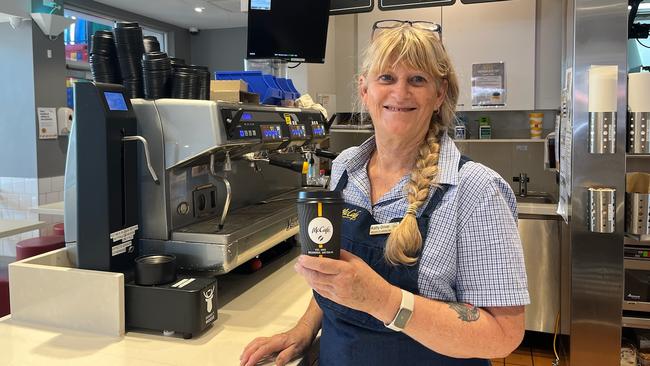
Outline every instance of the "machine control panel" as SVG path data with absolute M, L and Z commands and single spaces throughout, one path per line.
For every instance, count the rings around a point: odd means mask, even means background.
M 282 141 L 284 136 L 283 137 L 283 132 L 281 126 L 277 124 L 273 125 L 269 124 L 260 125 L 261 137 L 262 141 Z
M 289 125 L 289 129 L 291 138 L 294 139 L 306 139 L 308 138 L 306 128 L 304 125 Z
M 327 137 L 324 117 L 320 112 L 313 110 L 264 106 L 249 106 L 238 104 L 224 104 L 219 107 L 222 120 L 229 139 L 236 140 L 256 140 L 262 142 L 269 148 L 283 148 L 289 146 L 299 146 L 311 142 L 320 142 Z
M 326 135 L 325 125 L 313 121 L 312 124 L 312 133 L 314 136 L 315 137 L 325 137 Z

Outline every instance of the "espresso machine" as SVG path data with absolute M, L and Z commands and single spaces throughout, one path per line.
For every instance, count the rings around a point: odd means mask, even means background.
M 124 273 L 126 326 L 130 330 L 142 328 L 167 332 L 177 332 L 188 338 L 203 331 L 217 318 L 216 280 L 211 277 L 197 277 L 181 275 L 177 272 L 176 257 L 165 253 L 145 254 L 141 251 L 141 221 L 139 212 L 140 186 L 145 180 L 155 186 L 161 186 L 159 175 L 151 164 L 148 140 L 138 133 L 138 121 L 132 105 L 121 85 L 94 83 L 76 83 L 74 88 L 75 108 L 72 130 L 70 135 L 65 175 L 65 206 L 64 213 L 66 245 L 70 246 L 74 255 L 73 262 L 83 269 Z M 138 160 L 147 172 L 139 176 Z
M 138 171 L 140 179 L 140 242 L 143 253 L 163 253 L 175 255 L 180 267 L 186 270 L 210 272 L 216 274 L 226 273 L 279 243 L 298 234 L 296 204 L 297 192 L 303 185 L 304 156 L 316 151 L 315 146 L 327 138 L 325 117 L 317 110 L 215 101 L 171 99 L 146 100 L 132 99 L 132 104 L 138 120 L 138 134 L 148 140 L 152 167 L 159 174 L 160 184 L 146 178 L 149 174 L 147 165 L 140 160 Z

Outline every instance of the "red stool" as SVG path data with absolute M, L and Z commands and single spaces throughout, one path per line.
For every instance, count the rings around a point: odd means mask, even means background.
M 58 223 L 53 226 L 53 231 L 54 235 L 57 235 L 64 236 L 64 223 Z
M 9 289 L 8 272 L 8 268 L 5 266 L 0 266 L 0 318 L 10 313 Z
M 20 260 L 65 247 L 65 240 L 63 236 L 57 235 L 52 236 L 46 236 L 22 240 L 16 244 L 16 260 Z

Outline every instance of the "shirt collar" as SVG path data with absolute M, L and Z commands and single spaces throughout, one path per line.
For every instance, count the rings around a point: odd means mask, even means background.
M 458 185 L 459 181 L 458 167 L 461 155 L 453 141 L 446 133 L 442 135 L 440 143 L 439 170 L 439 177 L 438 182 L 441 184 Z M 350 175 L 360 169 L 365 169 L 372 153 L 376 149 L 375 137 L 372 136 L 361 144 L 347 160 L 346 169 Z

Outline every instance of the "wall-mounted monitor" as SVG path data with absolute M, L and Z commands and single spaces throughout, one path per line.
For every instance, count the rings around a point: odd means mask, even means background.
M 247 59 L 262 58 L 277 58 L 292 61 L 312 63 L 324 63 L 330 5 L 330 0 L 249 0 L 248 17 Z

